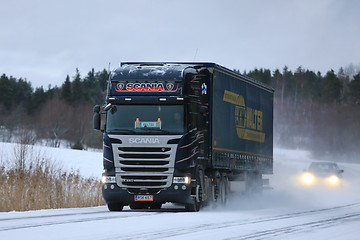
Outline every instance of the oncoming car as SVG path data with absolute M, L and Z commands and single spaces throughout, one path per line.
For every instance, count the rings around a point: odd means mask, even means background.
M 330 186 L 337 186 L 341 185 L 342 179 L 342 174 L 345 170 L 340 169 L 336 163 L 332 162 L 312 162 L 307 170 L 305 170 L 303 175 L 301 177 L 302 182 L 306 185 L 315 185 L 324 184 Z

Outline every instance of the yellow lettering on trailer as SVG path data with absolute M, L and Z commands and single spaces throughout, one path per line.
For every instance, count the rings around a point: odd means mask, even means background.
M 248 107 L 246 107 L 244 97 L 238 94 L 225 90 L 224 92 L 223 101 L 228 102 L 235 105 L 235 121 L 236 131 L 239 138 L 247 140 L 259 142 L 263 143 L 265 140 L 265 133 L 261 131 L 263 131 L 263 112 L 259 110 Z

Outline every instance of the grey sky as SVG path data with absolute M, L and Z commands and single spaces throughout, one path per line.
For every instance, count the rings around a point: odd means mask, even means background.
M 0 0 L 0 74 L 4 73 L 19 78 L 25 78 L 36 87 L 42 85 L 46 88 L 49 84 L 53 86 L 62 84 L 67 74 L 73 76 L 77 67 L 84 77 L 93 67 L 97 71 L 107 68 L 110 61 L 112 70 L 122 61 L 209 61 L 218 63 L 231 69 L 250 70 L 256 68 L 282 69 L 286 64 L 292 71 L 301 66 L 307 69 L 324 73 L 333 68 L 336 72 L 341 66 L 345 67 L 351 64 L 360 65 L 360 0 L 301 0 L 297 1 L 285 0 L 220 0 L 115 0 L 64 0 L 60 1 L 44 0 Z

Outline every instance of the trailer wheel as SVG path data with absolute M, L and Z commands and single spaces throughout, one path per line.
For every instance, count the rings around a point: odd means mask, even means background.
M 216 190 L 217 192 L 216 188 L 215 181 L 213 180 L 210 181 L 209 194 L 209 202 L 214 208 L 216 205 L 217 198 L 216 193 L 217 195 Z
M 215 194 L 215 204 L 218 205 L 220 201 L 218 200 L 220 200 L 221 192 L 221 175 L 219 171 L 216 171 L 214 175 L 214 182 L 213 186 L 214 184 Z
M 221 204 L 224 205 L 225 205 L 228 199 L 228 195 L 229 191 L 228 186 L 228 179 L 226 175 L 227 174 L 222 174 L 221 178 L 220 187 L 220 193 L 219 195 Z
M 109 211 L 122 211 L 124 206 L 122 203 L 109 203 L 107 204 Z

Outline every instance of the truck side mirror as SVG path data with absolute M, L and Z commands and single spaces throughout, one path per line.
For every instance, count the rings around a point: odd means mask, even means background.
M 95 113 L 93 117 L 93 129 L 98 130 L 100 131 L 101 119 L 100 113 Z
M 95 105 L 93 109 L 94 114 L 95 113 L 99 113 L 100 111 L 100 106 L 99 105 Z
M 100 107 L 99 105 L 95 105 L 93 109 L 94 113 L 93 120 L 93 129 L 98 130 L 100 130 L 101 120 L 100 111 Z

